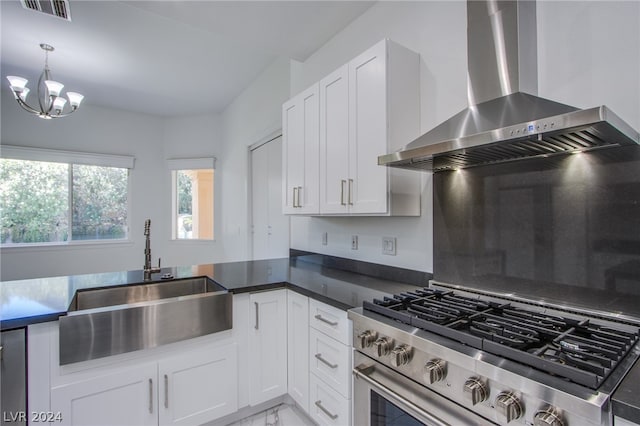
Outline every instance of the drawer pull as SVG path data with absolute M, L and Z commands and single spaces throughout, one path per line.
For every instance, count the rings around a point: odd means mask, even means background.
M 164 377 L 164 383 L 165 391 L 164 400 L 164 404 L 165 408 L 169 409 L 169 391 L 168 386 L 169 388 L 168 379 L 168 375 L 165 374 Z
M 149 386 L 149 399 L 148 410 L 150 414 L 153 414 L 153 381 L 151 378 L 148 380 Z
M 315 358 L 331 368 L 334 369 L 338 367 L 338 364 L 333 364 L 328 361 L 322 357 L 323 356 L 319 353 L 317 353 L 316 355 L 315 353 Z
M 319 314 L 318 314 L 313 317 L 316 319 L 332 326 L 336 326 L 340 323 L 332 321 L 331 321 L 323 317 Z
M 319 401 L 315 401 L 315 405 L 328 416 L 333 420 L 335 420 L 339 417 L 338 416 L 337 414 L 333 414 L 329 411 L 322 405 L 321 400 L 317 400 Z

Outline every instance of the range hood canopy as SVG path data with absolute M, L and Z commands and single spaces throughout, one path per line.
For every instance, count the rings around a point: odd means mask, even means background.
M 537 58 L 536 1 L 523 1 L 467 0 L 468 31 L 468 94 L 470 106 L 415 140 L 399 151 L 378 157 L 378 164 L 394 167 L 438 171 L 450 170 L 536 157 L 544 157 L 607 147 L 640 144 L 640 135 L 632 128 L 605 106 L 583 110 L 535 96 L 529 93 L 537 93 Z

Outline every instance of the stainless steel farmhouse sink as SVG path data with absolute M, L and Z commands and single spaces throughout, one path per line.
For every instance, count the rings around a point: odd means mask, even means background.
M 158 346 L 230 329 L 232 325 L 232 295 L 225 289 L 206 276 L 185 279 L 165 280 L 118 286 L 78 290 L 68 309 L 68 314 L 59 319 L 59 339 L 60 365 L 64 365 Z

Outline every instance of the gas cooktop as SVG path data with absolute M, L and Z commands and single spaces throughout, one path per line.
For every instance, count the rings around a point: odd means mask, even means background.
M 634 325 L 601 319 L 577 313 L 546 309 L 544 307 L 494 298 L 482 298 L 473 294 L 462 294 L 447 290 L 426 288 L 414 291 L 364 302 L 363 309 L 391 318 L 402 323 L 438 334 L 492 354 L 506 358 L 596 390 L 638 341 L 640 334 L 640 328 Z

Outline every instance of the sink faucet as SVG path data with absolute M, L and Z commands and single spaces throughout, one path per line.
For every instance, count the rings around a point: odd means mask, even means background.
M 158 273 L 162 270 L 160 266 L 161 260 L 159 257 L 158 261 L 158 268 L 151 267 L 151 259 L 150 236 L 150 219 L 145 220 L 144 234 L 146 238 L 144 254 L 145 252 L 144 275 L 144 280 L 150 280 L 153 273 Z

